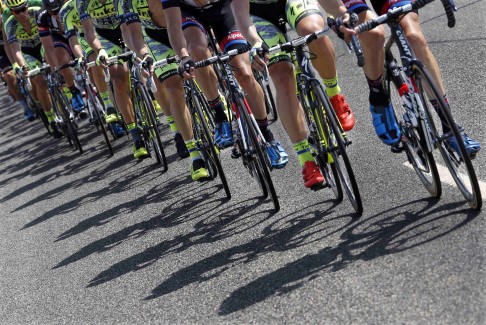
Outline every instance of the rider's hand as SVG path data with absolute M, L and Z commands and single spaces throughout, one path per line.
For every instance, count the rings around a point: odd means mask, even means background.
M 84 62 L 84 57 L 80 57 L 75 59 L 76 63 L 77 66 L 81 66 Z
M 15 72 L 16 73 L 18 74 L 21 68 L 20 67 L 18 63 L 16 62 L 15 61 L 12 65 L 12 67 Z
M 255 43 L 249 53 L 250 57 L 250 61 L 252 65 L 252 68 L 261 71 L 263 70 L 269 58 L 269 48 L 267 44 L 261 41 L 256 43 Z
M 96 59 L 96 65 L 100 66 L 108 57 L 107 51 L 102 48 L 102 49 L 99 50 L 98 55 Z
M 348 11 L 336 19 L 335 19 L 331 16 L 328 17 L 327 21 L 328 25 L 337 35 L 340 38 L 347 42 L 351 41 L 351 36 L 356 34 L 355 30 L 350 28 L 349 29 L 350 15 L 354 13 L 350 11 Z
M 178 70 L 179 75 L 185 79 L 190 79 L 194 78 L 195 63 L 193 59 L 189 56 L 186 56 L 181 58 L 179 65 Z
M 150 75 L 153 75 L 154 69 L 153 67 L 154 61 L 153 57 L 148 53 L 147 52 L 144 56 L 142 61 L 141 62 L 142 66 L 145 68 L 149 70 Z

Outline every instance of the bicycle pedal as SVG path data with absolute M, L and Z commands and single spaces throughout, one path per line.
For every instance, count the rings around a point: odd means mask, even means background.
M 316 192 L 323 189 L 327 187 L 329 187 L 328 183 L 320 183 L 322 184 L 317 184 L 309 188 L 313 191 Z
M 392 145 L 390 148 L 390 149 L 392 153 L 399 153 L 403 152 L 404 148 L 405 149 L 403 144 L 399 143 L 395 145 Z

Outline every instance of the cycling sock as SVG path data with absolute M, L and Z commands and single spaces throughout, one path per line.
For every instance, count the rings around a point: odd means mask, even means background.
M 341 92 L 340 86 L 338 84 L 338 77 L 337 74 L 334 78 L 328 79 L 323 79 L 323 82 L 326 87 L 326 89 L 325 90 L 328 97 L 331 98 L 337 95 Z
M 371 104 L 375 106 L 384 106 L 388 105 L 389 101 L 390 100 L 387 92 L 385 91 L 383 82 L 384 78 L 383 79 L 384 75 L 382 74 L 378 79 L 374 80 L 372 80 L 367 77 L 366 77 L 370 91 L 369 98 L 370 105 Z
M 130 134 L 131 135 L 133 140 L 136 141 L 142 140 L 141 136 L 137 127 L 136 123 L 129 123 L 131 124 L 127 124 L 127 128 Z
M 44 111 L 45 114 L 49 123 L 55 120 L 55 117 L 53 112 L 52 109 L 49 111 Z
M 162 109 L 158 102 L 154 99 L 152 100 L 155 110 L 158 112 L 160 112 Z
M 432 99 L 431 101 L 430 99 L 431 106 L 432 105 L 439 116 L 440 120 L 441 118 L 443 133 L 446 133 L 450 131 L 450 128 L 446 121 L 447 121 L 442 111 L 439 106 L 437 99 Z M 444 96 L 444 100 L 449 107 L 450 108 L 447 96 L 445 94 Z
M 105 108 L 112 107 L 114 106 L 110 98 L 109 93 L 108 91 L 104 92 L 100 92 L 100 95 L 102 99 L 103 103 L 105 107 Z
M 188 151 L 189 151 L 190 157 L 192 160 L 193 161 L 198 159 L 202 159 L 202 158 L 199 152 L 196 147 L 196 143 L 194 139 L 190 139 L 192 140 L 185 141 L 185 144 Z
M 297 154 L 299 161 L 301 167 L 304 166 L 305 162 L 310 161 L 314 161 L 314 158 L 311 153 L 310 150 L 309 144 L 307 139 L 305 139 L 297 143 L 294 143 L 293 146 L 294 149 Z
M 72 98 L 72 94 L 70 89 L 67 87 L 63 87 L 63 91 L 65 95 L 68 99 L 71 99 Z
M 269 142 L 274 141 L 274 137 L 273 134 L 268 127 L 268 119 L 267 118 L 260 120 L 256 119 L 258 125 L 266 141 Z
M 166 120 L 169 125 L 170 129 L 174 135 L 177 133 L 178 133 L 178 129 L 173 117 L 171 116 L 166 116 Z
M 214 119 L 216 124 L 221 123 L 219 122 L 227 121 L 227 119 L 226 115 L 224 111 L 223 105 L 220 97 L 219 96 L 215 99 L 207 102 L 212 110 L 213 110 L 215 114 L 215 118 Z

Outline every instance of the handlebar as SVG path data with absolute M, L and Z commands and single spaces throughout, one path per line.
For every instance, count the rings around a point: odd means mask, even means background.
M 38 67 L 29 71 L 28 74 L 29 79 L 31 77 L 37 76 L 36 75 L 44 72 L 49 70 L 50 68 L 51 67 L 47 64 L 43 64 L 42 67 Z

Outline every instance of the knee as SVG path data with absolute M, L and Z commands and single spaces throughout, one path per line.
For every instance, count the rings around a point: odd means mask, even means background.
M 361 35 L 360 40 L 364 48 L 365 47 L 374 49 L 383 47 L 385 42 L 385 33 L 384 29 L 380 26 L 379 27 L 362 34 Z
M 201 60 L 207 57 L 208 49 L 207 44 L 202 44 L 197 43 L 189 45 L 188 50 L 191 56 L 196 60 Z
M 410 43 L 415 52 L 419 49 L 423 49 L 427 47 L 427 43 L 423 34 L 414 30 L 415 31 L 410 31 L 406 32 L 406 37 Z

